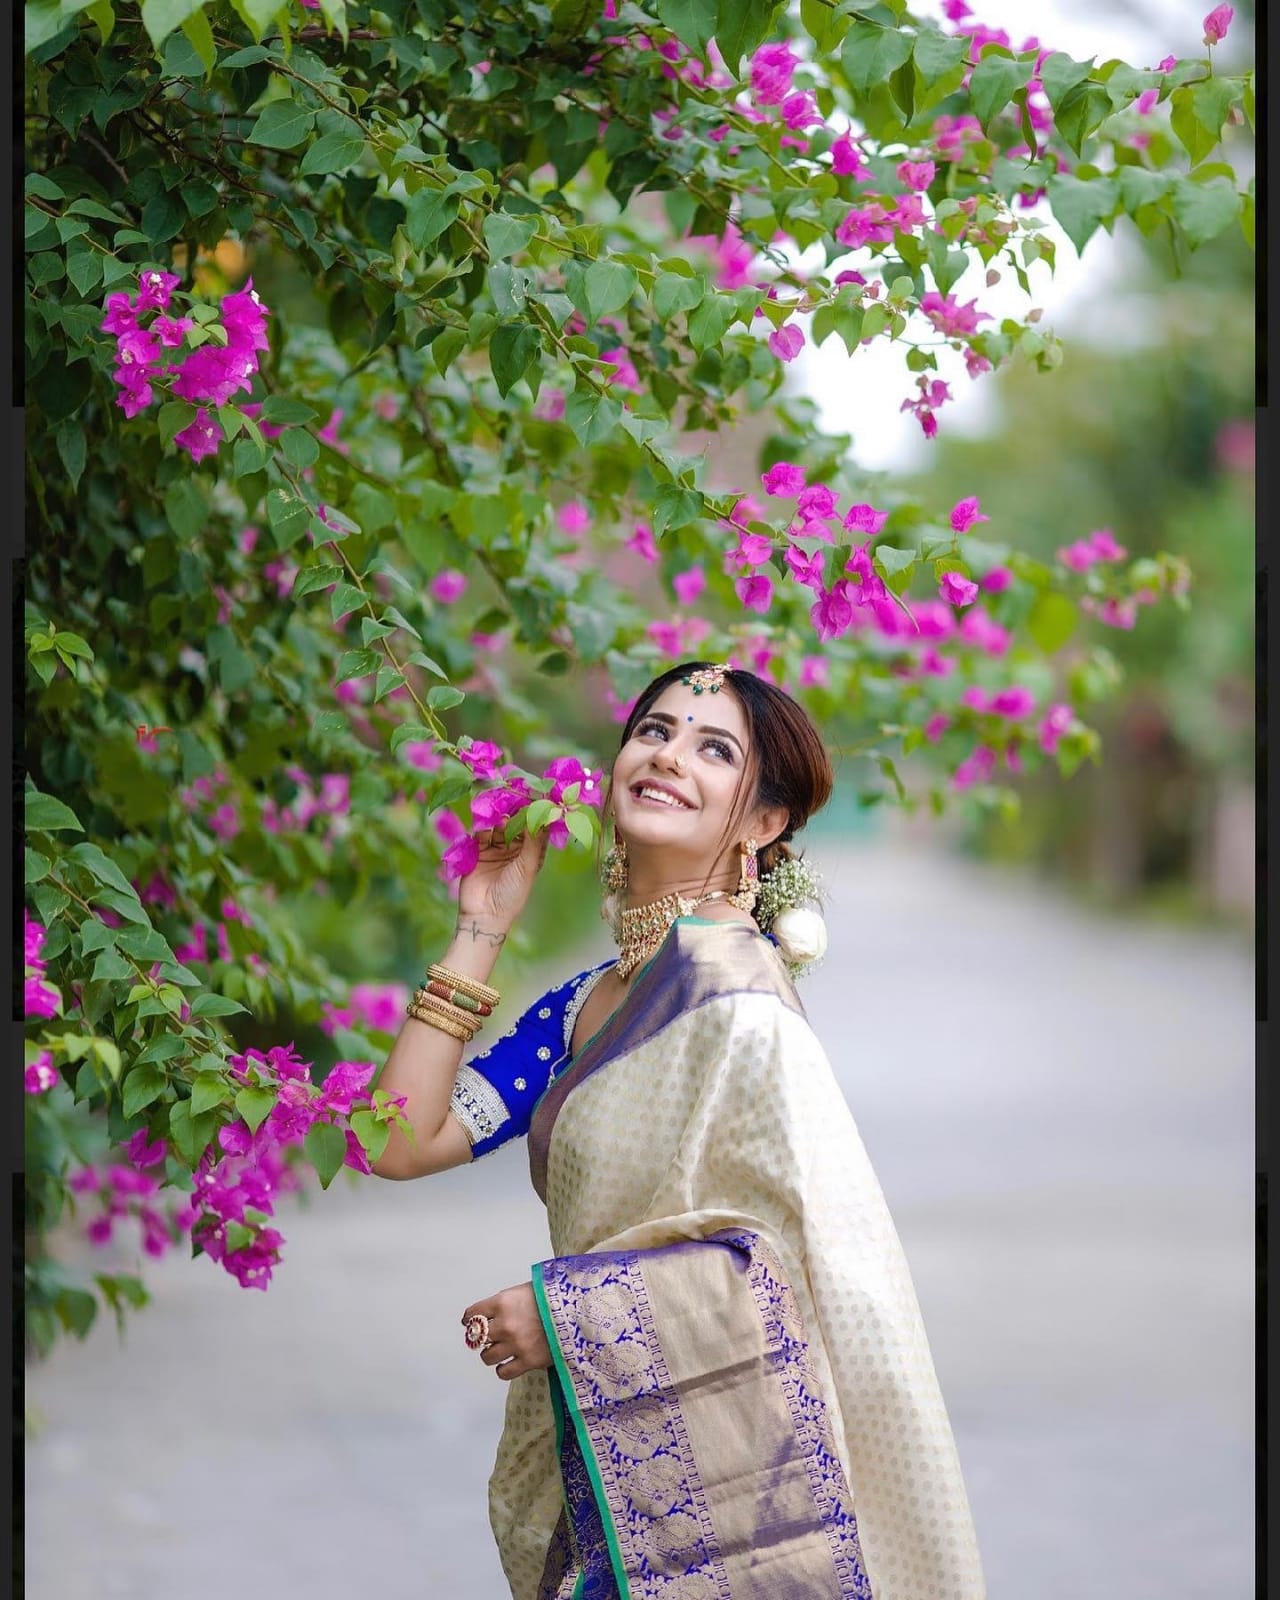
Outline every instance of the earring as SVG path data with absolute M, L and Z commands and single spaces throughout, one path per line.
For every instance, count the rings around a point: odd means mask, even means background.
M 622 893 L 628 886 L 628 863 L 625 839 L 616 835 L 614 843 L 604 858 L 602 875 L 605 888 L 613 893 Z
M 749 912 L 753 911 L 759 892 L 759 885 L 757 855 L 757 843 L 753 837 L 749 837 L 740 844 L 741 855 L 740 878 L 736 892 L 729 897 L 731 903 Z

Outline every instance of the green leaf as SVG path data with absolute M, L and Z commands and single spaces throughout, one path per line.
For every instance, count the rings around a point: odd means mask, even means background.
M 1229 112 L 1237 97 L 1238 91 L 1229 79 L 1210 78 L 1176 88 L 1170 97 L 1172 130 L 1189 154 L 1193 166 L 1197 165 L 1209 155 L 1220 141 L 1223 127 Z
M 1174 185 L 1172 207 L 1174 216 L 1193 247 L 1201 245 L 1234 225 L 1241 212 L 1242 198 L 1231 180 L 1218 176 L 1204 182 L 1197 182 L 1192 178 L 1178 177 Z
M 1055 125 L 1058 132 L 1077 156 L 1081 154 L 1085 139 L 1096 129 L 1112 109 L 1109 94 L 1104 86 L 1090 82 L 1082 82 L 1070 90 L 1063 98 L 1058 110 Z
M 664 272 L 658 275 L 652 293 L 652 301 L 655 313 L 661 322 L 666 323 L 679 312 L 691 310 L 701 302 L 706 292 L 706 281 L 701 277 L 685 278 L 674 273 Z
M 205 70 L 205 77 L 212 73 L 216 64 L 217 52 L 210 24 L 201 5 L 182 22 L 182 32 L 198 56 Z
M 281 489 L 272 489 L 267 496 L 268 522 L 278 548 L 287 549 L 304 536 L 310 524 L 311 512 L 305 502 Z
M 1015 91 L 1025 86 L 1032 73 L 1034 63 L 1002 54 L 998 50 L 988 46 L 984 51 L 970 78 L 969 95 L 972 110 L 985 130 L 1010 101 Z
M 1056 116 L 1059 108 L 1066 95 L 1089 76 L 1093 69 L 1093 61 L 1078 61 L 1063 52 L 1052 52 L 1042 61 L 1039 77 L 1046 96 Z
M 192 1115 L 196 1116 L 220 1106 L 229 1098 L 230 1085 L 226 1077 L 220 1072 L 208 1070 L 198 1072 L 193 1083 L 190 1101 Z
M 618 311 L 629 303 L 638 285 L 637 276 L 633 269 L 623 263 L 604 260 L 592 263 L 582 276 L 581 300 L 570 294 L 589 322 L 594 324 L 601 316 Z
M 717 11 L 716 0 L 655 0 L 654 8 L 660 21 L 695 55 L 704 56 L 708 41 L 716 33 Z M 741 0 L 742 5 L 748 0 Z
M 55 439 L 59 457 L 70 481 L 73 491 L 77 488 L 87 460 L 87 442 L 83 427 L 78 419 L 66 418 L 56 426 Z
M 292 100 L 277 100 L 268 104 L 260 114 L 246 137 L 248 143 L 276 149 L 293 149 L 303 143 L 311 133 L 315 122 L 315 113 L 307 107 Z
M 1054 216 L 1071 240 L 1078 254 L 1082 254 L 1089 239 L 1102 223 L 1115 209 L 1118 198 L 1116 183 L 1108 178 L 1080 179 L 1073 175 L 1055 174 L 1048 178 L 1046 188 Z
M 54 38 L 85 8 L 88 0 L 29 0 L 24 9 L 24 54 L 30 55 Z
M 652 516 L 652 527 L 655 538 L 659 538 L 668 531 L 677 531 L 689 525 L 703 514 L 704 498 L 699 492 L 681 488 L 675 485 L 664 485 L 659 489 L 655 498 Z
M 432 687 L 428 692 L 426 699 L 428 706 L 436 710 L 448 710 L 463 702 L 465 698 L 464 692 L 450 685 L 438 685 Z
M 406 210 L 405 233 L 414 249 L 421 252 L 445 231 L 458 217 L 461 201 L 457 194 L 447 194 L 437 190 L 421 189 L 409 199 Z
M 501 212 L 493 212 L 485 217 L 482 230 L 491 258 L 495 260 L 505 260 L 518 253 L 526 247 L 537 231 L 536 219 L 529 216 L 514 216 Z
M 24 823 L 27 830 L 49 832 L 64 830 L 85 831 L 72 810 L 60 800 L 34 790 L 27 790 L 24 799 Z
M 77 844 L 68 853 L 68 859 L 76 861 L 92 875 L 97 882 L 111 886 L 134 901 L 138 901 L 137 893 L 121 869 L 94 843 L 86 841 Z
M 291 426 L 309 423 L 317 419 L 319 414 L 314 406 L 287 396 L 272 393 L 264 400 L 258 422 L 282 426 Z
M 337 174 L 345 173 L 357 162 L 366 148 L 366 140 L 357 133 L 344 131 L 325 134 L 309 147 L 298 170 L 301 176 Z
M 1028 633 L 1039 649 L 1047 655 L 1053 654 L 1069 641 L 1075 630 L 1078 615 L 1076 605 L 1064 595 L 1046 590 L 1038 595 L 1027 618 L 1026 626 Z
M 1125 211 L 1131 214 L 1147 205 L 1157 204 L 1173 189 L 1174 175 L 1170 173 L 1157 172 L 1135 165 L 1127 165 L 1117 169 L 1116 182 L 1121 204 Z
M 372 1110 L 363 1109 L 353 1111 L 348 1120 L 371 1165 L 376 1163 L 384 1151 L 391 1131 L 388 1123 L 378 1120 Z
M 219 1017 L 247 1011 L 247 1007 L 223 995 L 210 991 L 204 991 L 191 1002 L 190 1013 L 192 1017 Z
M 596 444 L 610 435 L 621 419 L 622 407 L 618 400 L 589 389 L 580 389 L 570 395 L 565 406 L 565 420 L 583 448 Z
M 719 344 L 730 326 L 739 316 L 739 309 L 733 296 L 711 291 L 690 315 L 688 321 L 689 340 L 694 350 L 700 354 L 713 345 Z
M 910 36 L 894 27 L 879 25 L 856 18 L 841 45 L 841 62 L 850 85 L 857 93 L 865 95 L 877 86 L 887 83 L 892 74 L 911 58 L 914 42 Z
M 491 335 L 488 353 L 492 372 L 500 394 L 505 397 L 533 363 L 539 360 L 541 353 L 541 339 L 536 329 L 527 323 L 510 323 L 499 326 Z
M 344 1131 L 333 1123 L 318 1121 L 313 1123 L 305 1138 L 303 1146 L 304 1153 L 319 1177 L 322 1187 L 326 1189 L 341 1168 L 346 1154 L 346 1141 Z
M 236 1094 L 234 1103 L 237 1110 L 251 1132 L 255 1132 L 276 1104 L 276 1093 L 271 1089 L 247 1085 Z
M 923 86 L 930 88 L 958 68 L 963 69 L 969 42 L 967 38 L 946 35 L 934 26 L 921 26 L 918 32 L 913 53 L 914 64 Z
M 565 811 L 564 820 L 571 835 L 584 846 L 589 847 L 594 843 L 595 834 L 590 818 L 582 809 Z
M 743 55 L 753 52 L 772 31 L 779 6 L 779 0 L 717 0 L 714 37 L 726 64 L 736 78 Z
M 158 1066 L 147 1063 L 139 1065 L 135 1064 L 124 1079 L 123 1098 L 123 1111 L 126 1118 L 131 1118 L 158 1098 L 167 1086 L 167 1079 Z

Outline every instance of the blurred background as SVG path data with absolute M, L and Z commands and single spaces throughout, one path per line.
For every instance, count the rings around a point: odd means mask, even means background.
M 857 763 L 842 760 L 837 797 L 801 840 L 829 885 L 831 952 L 801 991 L 880 1177 L 909 1257 L 965 1472 L 993 1600 L 1158 1600 L 1187 1586 L 1231 1598 L 1253 1592 L 1253 1457 L 1254 377 L 1252 260 L 1241 239 L 1225 238 L 1180 262 L 1127 226 L 1092 239 L 1081 262 L 1063 238 L 1057 276 L 1032 280 L 1046 319 L 1069 340 L 1066 364 L 1049 377 L 1018 369 L 957 390 L 933 446 L 895 408 L 904 384 L 864 352 L 850 369 L 837 339 L 803 353 L 792 372 L 825 427 L 852 435 L 854 460 L 939 505 L 976 492 L 1001 536 L 1041 557 L 1101 526 L 1136 555 L 1167 548 L 1192 564 L 1191 611 L 1148 607 L 1133 632 L 1100 628 L 1121 681 L 1099 716 L 1103 764 L 1022 783 L 1019 813 L 957 811 L 938 821 L 861 804 Z M 95 1252 L 69 1228 L 59 1254 L 102 1270 L 140 1269 L 155 1299 L 120 1339 L 106 1321 L 27 1372 L 26 1586 L 34 1600 L 278 1599 L 339 1600 L 358 1584 L 387 1599 L 505 1596 L 484 1505 L 506 1388 L 463 1347 L 457 1318 L 467 1301 L 525 1279 L 549 1246 L 520 1145 L 426 1184 L 396 1185 L 350 1175 L 282 1207 L 283 1261 L 267 1294 L 245 1293 L 207 1261 L 146 1260 L 123 1239 Z M 1150 66 L 1166 54 L 1196 54 L 1206 4 L 989 0 L 981 20 L 1057 48 Z M 515 947 L 496 974 L 510 1018 L 550 985 L 611 953 L 590 861 L 553 850 Z M 292 909 L 299 932 L 356 982 L 412 985 L 432 953 L 379 913 L 377 883 L 355 907 L 312 898 Z M 619 730 L 605 707 L 573 709 L 578 739 L 608 766 Z M 1251 53 L 1252 6 L 1239 4 L 1223 61 Z M 332 1039 L 298 1026 L 296 1045 L 319 1065 L 333 1061 Z M 998 313 L 1002 302 L 980 282 L 955 289 Z M 283 1042 L 278 1023 L 244 1044 Z

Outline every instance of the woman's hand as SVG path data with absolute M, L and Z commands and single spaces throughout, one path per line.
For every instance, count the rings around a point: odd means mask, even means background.
M 462 1324 L 477 1313 L 488 1317 L 490 1345 L 481 1352 L 481 1359 L 486 1365 L 496 1368 L 499 1378 L 510 1379 L 532 1370 L 551 1368 L 553 1360 L 543 1329 L 531 1283 L 526 1282 L 474 1303 L 463 1313 Z
M 476 867 L 459 882 L 458 914 L 508 926 L 516 919 L 527 901 L 535 879 L 544 861 L 549 841 L 549 831 L 545 829 L 536 836 L 523 829 L 508 846 L 502 843 L 502 828 L 478 830 L 479 854 Z

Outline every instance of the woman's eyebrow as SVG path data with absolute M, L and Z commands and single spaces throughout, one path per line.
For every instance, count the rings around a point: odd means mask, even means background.
M 736 736 L 726 729 L 705 724 L 701 724 L 699 731 L 722 735 L 730 739 L 742 752 L 743 748 Z M 677 725 L 677 719 L 673 714 L 657 712 L 649 712 L 648 717 L 673 725 Z

